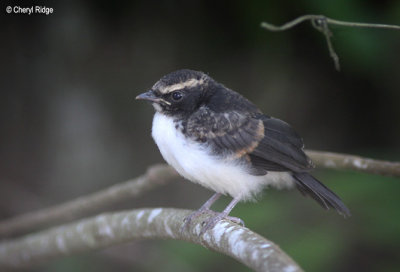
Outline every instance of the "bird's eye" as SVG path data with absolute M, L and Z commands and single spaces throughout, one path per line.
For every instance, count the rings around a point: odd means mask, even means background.
M 181 92 L 177 91 L 176 91 L 171 94 L 173 95 L 171 95 L 173 100 L 177 101 L 181 100 L 183 96 Z

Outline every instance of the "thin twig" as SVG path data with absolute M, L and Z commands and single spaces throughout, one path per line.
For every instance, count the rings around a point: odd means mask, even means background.
M 334 62 L 335 68 L 338 71 L 340 71 L 340 65 L 339 58 L 337 54 L 334 49 L 331 39 L 333 35 L 333 34 L 329 28 L 328 25 L 326 18 L 314 20 L 311 20 L 312 26 L 319 31 L 324 34 L 328 47 L 328 48 L 330 55 Z
M 351 27 L 368 28 L 378 28 L 389 29 L 400 30 L 400 26 L 396 25 L 382 24 L 368 23 L 364 23 L 344 21 L 332 19 L 323 15 L 303 15 L 291 21 L 286 23 L 281 26 L 276 26 L 272 24 L 265 22 L 261 22 L 261 26 L 271 31 L 284 31 L 289 29 L 305 21 L 312 21 L 325 20 L 329 24 L 341 26 Z
M 103 190 L 87 195 L 75 199 L 55 206 L 32 212 L 25 214 L 0 222 L 0 237 L 9 236 L 15 234 L 25 233 L 41 227 L 62 223 L 87 215 L 96 211 L 100 211 L 105 208 L 113 204 L 122 202 L 125 200 L 130 199 L 151 189 L 166 183 L 178 177 L 176 171 L 166 165 L 162 164 L 153 166 L 148 169 L 147 173 L 134 179 L 119 183 Z
M 155 208 L 102 214 L 94 217 L 26 236 L 18 239 L 0 242 L 0 267 L 7 268 L 17 268 L 30 267 L 35 264 L 55 258 L 73 254 L 101 249 L 107 247 L 140 239 L 166 239 L 183 240 L 201 245 L 205 247 L 232 257 L 256 271 L 302 271 L 300 267 L 274 243 L 251 231 L 228 220 L 223 220 L 203 235 L 199 236 L 203 221 L 211 217 L 213 213 L 207 213 L 193 220 L 189 230 L 181 232 L 183 220 L 191 211 L 185 210 L 162 208 Z
M 330 55 L 334 62 L 335 68 L 339 71 L 340 69 L 339 58 L 333 47 L 331 40 L 332 34 L 327 24 L 349 27 L 368 28 L 374 28 L 387 29 L 400 30 L 400 26 L 396 25 L 367 23 L 351 22 L 332 19 L 323 15 L 303 15 L 291 21 L 286 23 L 281 26 L 276 26 L 272 24 L 265 22 L 260 23 L 262 27 L 270 31 L 284 31 L 290 29 L 299 24 L 306 21 L 310 21 L 315 29 L 323 33 L 326 39 Z

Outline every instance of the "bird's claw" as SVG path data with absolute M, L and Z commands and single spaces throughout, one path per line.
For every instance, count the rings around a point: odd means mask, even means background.
M 244 221 L 241 218 L 228 216 L 224 218 L 227 219 L 237 224 L 242 226 L 243 228 L 245 225 Z
M 186 217 L 184 218 L 183 223 L 184 221 L 183 225 L 180 230 L 182 232 L 188 227 L 190 226 L 192 220 L 198 217 L 204 213 L 207 212 L 214 212 L 207 208 L 204 209 L 200 209 L 192 213 Z
M 203 226 L 199 234 L 199 236 L 203 235 L 204 233 L 210 229 L 212 229 L 217 223 L 223 219 L 226 219 L 231 221 L 242 226 L 244 226 L 244 221 L 241 219 L 237 217 L 235 217 L 227 216 L 226 214 L 222 213 L 216 213 L 216 215 L 210 218 L 202 223 Z

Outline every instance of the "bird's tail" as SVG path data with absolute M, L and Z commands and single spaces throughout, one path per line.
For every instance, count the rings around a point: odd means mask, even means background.
M 307 173 L 293 173 L 293 177 L 297 188 L 303 195 L 312 197 L 315 200 L 325 209 L 334 208 L 337 212 L 345 217 L 352 215 L 349 210 L 338 196 L 334 193 L 328 188 L 315 178 L 311 175 Z

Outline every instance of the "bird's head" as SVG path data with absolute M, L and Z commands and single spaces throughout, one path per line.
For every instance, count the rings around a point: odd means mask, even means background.
M 173 72 L 164 76 L 157 82 L 153 86 L 150 90 L 137 96 L 136 99 L 151 101 L 156 111 L 167 115 L 176 116 L 184 114 L 190 114 L 201 106 L 205 101 L 207 96 L 210 92 L 210 86 L 216 83 L 207 75 L 201 72 L 186 69 Z

